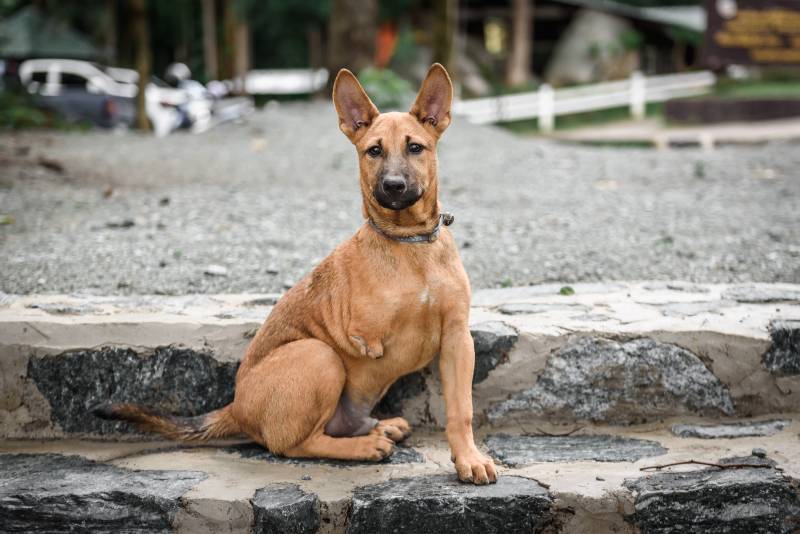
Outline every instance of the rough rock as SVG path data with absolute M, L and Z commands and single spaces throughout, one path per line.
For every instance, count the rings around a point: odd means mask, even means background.
M 253 443 L 242 444 L 225 447 L 221 450 L 234 454 L 238 454 L 243 458 L 259 460 L 271 463 L 298 465 L 307 464 L 323 464 L 344 467 L 356 465 L 374 465 L 376 462 L 363 462 L 320 459 L 299 459 L 275 455 L 260 445 Z M 396 446 L 392 455 L 380 462 L 382 464 L 394 464 L 425 463 L 425 457 L 418 451 L 410 447 Z
M 133 431 L 133 427 L 127 423 L 104 421 L 91 415 L 91 409 L 100 403 L 115 402 L 130 402 L 144 404 L 172 414 L 190 416 L 204 413 L 225 405 L 232 401 L 237 363 L 216 361 L 210 354 L 183 348 L 168 346 L 155 348 L 152 352 L 140 353 L 129 348 L 105 347 L 31 358 L 28 365 L 28 377 L 49 402 L 53 420 L 66 432 L 100 434 Z
M 422 372 L 414 372 L 399 379 L 392 385 L 376 407 L 375 413 L 381 417 L 393 417 L 402 415 L 404 402 L 408 399 L 412 398 L 422 393 L 426 390 L 426 384 L 425 377 Z
M 498 307 L 496 311 L 508 315 L 522 315 L 543 313 L 552 312 L 574 312 L 576 313 L 587 312 L 591 309 L 587 306 L 578 304 L 558 304 L 536 303 L 521 302 L 515 303 L 504 304 Z
M 787 376 L 800 375 L 800 320 L 784 320 L 771 323 L 770 330 L 772 344 L 763 357 L 763 364 L 771 373 L 781 376 Z
M 735 286 L 724 292 L 722 296 L 723 299 L 731 299 L 743 303 L 764 303 L 787 302 L 800 302 L 800 291 L 785 289 L 777 287 Z
M 32 304 L 26 307 L 33 309 L 40 309 L 50 314 L 57 315 L 82 315 L 96 313 L 100 310 L 92 305 L 78 305 L 59 303 L 38 303 L 36 304 Z
M 491 371 L 508 356 L 507 355 L 518 339 L 518 333 L 512 328 L 501 321 L 490 321 L 471 326 L 471 333 L 474 341 L 475 353 L 475 367 L 473 379 L 473 383 L 478 383 L 486 379 Z
M 572 436 L 511 436 L 504 434 L 495 434 L 487 437 L 485 441 L 491 455 L 511 467 L 518 467 L 540 462 L 563 462 L 589 460 L 607 462 L 633 462 L 645 457 L 659 456 L 668 452 L 661 444 L 655 441 L 606 435 Z
M 207 477 L 204 473 L 192 471 L 133 471 L 94 462 L 75 456 L 14 454 L 0 456 L 0 532 L 49 532 L 138 533 L 171 532 L 172 521 L 179 508 L 182 495 Z
M 723 314 L 725 308 L 733 305 L 732 301 L 707 301 L 703 302 L 680 302 L 670 303 L 659 306 L 660 309 L 665 316 L 672 317 L 681 317 L 694 316 L 702 314 Z
M 795 532 L 800 528 L 800 497 L 795 486 L 779 472 L 770 468 L 745 468 L 741 469 L 706 469 L 690 472 L 653 474 L 636 480 L 629 480 L 624 484 L 635 494 L 634 513 L 628 519 L 645 534 L 682 534 L 688 532 L 716 532 L 734 534 L 786 533 Z
M 354 493 L 348 534 L 372 534 L 376 532 L 413 533 L 463 534 L 467 532 L 479 532 L 483 534 L 509 534 L 539 532 L 551 519 L 550 508 L 552 501 L 545 488 L 534 480 L 513 476 L 501 476 L 497 483 L 489 486 L 478 486 L 460 483 L 453 475 L 434 475 L 422 477 L 396 479 L 383 483 L 357 488 Z
M 257 490 L 251 501 L 254 514 L 253 534 L 313 534 L 317 532 L 319 527 L 319 500 L 315 494 L 303 492 L 299 486 L 291 484 L 275 484 Z
M 544 370 L 533 387 L 491 407 L 487 413 L 490 421 L 497 421 L 508 415 L 523 413 L 535 418 L 576 419 L 629 424 L 680 414 L 713 415 L 734 415 L 734 410 L 728 389 L 710 372 L 696 355 L 678 346 L 645 338 L 622 342 L 594 337 L 574 337 L 564 346 L 549 356 Z
M 734 438 L 754 436 L 771 436 L 781 431 L 792 422 L 788 420 L 770 420 L 768 421 L 749 421 L 733 423 L 708 425 L 696 424 L 677 424 L 672 426 L 671 430 L 674 435 L 684 438 L 701 438 L 705 439 L 726 438 Z

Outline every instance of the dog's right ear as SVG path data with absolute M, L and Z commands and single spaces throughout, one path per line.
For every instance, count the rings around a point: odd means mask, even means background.
M 355 144 L 379 113 L 378 109 L 374 105 L 353 73 L 346 69 L 340 69 L 333 86 L 333 100 L 339 119 L 339 126 L 342 132 Z

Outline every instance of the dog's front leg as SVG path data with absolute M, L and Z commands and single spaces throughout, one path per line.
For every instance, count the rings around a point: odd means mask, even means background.
M 460 480 L 477 484 L 496 483 L 497 475 L 493 460 L 479 451 L 474 442 L 472 426 L 473 409 L 471 392 L 474 366 L 474 343 L 465 318 L 454 325 L 445 328 L 440 353 L 440 372 L 446 406 L 446 433 L 451 449 L 451 454 Z

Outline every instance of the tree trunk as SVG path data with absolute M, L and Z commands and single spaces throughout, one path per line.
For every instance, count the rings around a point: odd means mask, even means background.
M 135 52 L 135 63 L 139 78 L 138 82 L 137 105 L 137 125 L 139 129 L 149 130 L 150 126 L 146 111 L 146 88 L 150 78 L 152 58 L 147 15 L 147 0 L 129 0 L 131 13 L 131 33 L 133 37 Z
M 117 31 L 118 17 L 117 4 L 116 0 L 106 0 L 106 13 L 107 18 L 105 32 L 105 46 L 107 59 L 110 65 L 115 66 L 117 63 L 117 50 L 118 36 Z
M 205 75 L 207 80 L 218 79 L 219 73 L 218 67 L 217 32 L 215 4 L 215 0 L 201 0 L 202 5 L 203 46 Z
M 510 86 L 520 86 L 530 81 L 530 74 L 532 51 L 532 24 L 530 0 L 512 0 L 512 30 L 510 51 L 507 63 L 506 76 L 506 83 Z
M 251 54 L 250 53 L 250 29 L 248 23 L 244 21 L 238 16 L 235 26 L 234 45 L 234 75 L 235 85 L 238 93 L 243 94 L 245 90 L 244 84 L 247 73 L 250 69 Z
M 376 0 L 332 0 L 328 31 L 328 67 L 331 74 L 328 87 L 332 87 L 333 79 L 340 68 L 346 67 L 357 74 L 361 69 L 373 65 L 377 27 L 378 4 Z
M 223 21 L 223 35 L 222 50 L 220 57 L 219 73 L 221 78 L 232 80 L 235 74 L 234 62 L 236 42 L 236 15 L 235 11 L 234 0 L 224 0 Z
M 451 78 L 456 78 L 455 36 L 458 18 L 457 12 L 458 6 L 457 0 L 435 0 L 433 12 L 434 16 L 433 39 L 433 61 L 443 64 L 450 74 Z
M 307 33 L 307 39 L 309 55 L 309 63 L 312 73 L 311 75 L 313 80 L 313 78 L 317 70 L 324 67 L 322 39 L 322 35 L 320 30 L 316 24 L 312 23 L 308 26 Z M 314 94 L 315 99 L 322 96 L 322 90 L 317 90 Z

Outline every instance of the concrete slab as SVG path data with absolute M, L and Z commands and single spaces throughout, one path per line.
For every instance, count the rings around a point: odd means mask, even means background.
M 587 460 L 539 461 L 517 468 L 500 466 L 501 484 L 486 488 L 458 485 L 442 434 L 421 432 L 411 437 L 410 445 L 424 456 L 424 462 L 416 463 L 338 466 L 315 462 L 276 463 L 245 457 L 225 449 L 231 442 L 177 448 L 166 442 L 114 443 L 69 440 L 0 442 L 0 463 L 23 452 L 37 468 L 15 474 L 16 486 L 5 485 L 0 500 L 0 517 L 19 503 L 15 487 L 39 480 L 46 492 L 67 486 L 61 478 L 49 476 L 53 454 L 85 460 L 68 460 L 78 480 L 98 470 L 111 470 L 121 476 L 95 478 L 95 485 L 105 484 L 102 499 L 116 498 L 114 492 L 130 481 L 156 472 L 167 478 L 185 473 L 199 473 L 180 491 L 180 499 L 165 529 L 183 532 L 251 532 L 260 517 L 276 519 L 289 516 L 305 518 L 295 524 L 318 524 L 321 533 L 359 532 L 376 517 L 390 517 L 387 500 L 391 496 L 411 532 L 418 525 L 413 521 L 431 505 L 433 521 L 442 514 L 461 514 L 460 533 L 485 532 L 483 520 L 494 517 L 510 532 L 533 521 L 545 521 L 557 533 L 633 533 L 638 520 L 644 525 L 682 509 L 687 513 L 711 513 L 712 507 L 699 498 L 697 508 L 660 496 L 659 507 L 649 508 L 645 517 L 642 498 L 645 488 L 655 488 L 662 475 L 641 468 L 693 459 L 714 462 L 733 457 L 748 457 L 754 448 L 765 448 L 767 459 L 783 471 L 766 470 L 755 474 L 745 473 L 746 484 L 729 480 L 725 489 L 732 495 L 780 488 L 782 505 L 771 512 L 770 520 L 794 520 L 792 494 L 776 479 L 800 480 L 800 454 L 796 437 L 800 429 L 800 414 L 778 414 L 774 416 L 793 422 L 774 436 L 710 440 L 674 437 L 668 428 L 677 421 L 627 427 L 591 426 L 579 429 L 573 436 L 590 440 L 600 436 L 652 442 L 667 451 L 659 456 L 606 462 Z M 719 477 L 728 478 L 730 472 L 687 465 L 665 469 L 694 479 L 693 488 L 701 495 L 717 490 Z M 747 511 L 731 500 L 731 504 L 716 503 L 718 518 L 732 521 Z M 536 514 L 508 512 L 516 503 L 537 503 Z M 82 510 L 66 508 L 65 517 L 80 521 Z M 520 436 L 520 428 L 509 427 L 498 430 L 512 436 Z M 547 433 L 563 432 L 563 427 L 547 426 Z M 480 430 L 476 437 L 483 444 L 489 434 Z M 141 491 L 168 491 L 144 485 Z M 270 511 L 259 517 L 258 506 Z M 538 507 L 545 499 L 549 505 Z
M 558 284 L 475 291 L 471 316 L 476 352 L 476 372 L 473 393 L 477 424 L 505 425 L 510 421 L 579 420 L 640 422 L 675 415 L 731 415 L 748 416 L 800 409 L 800 374 L 795 372 L 800 356 L 796 326 L 800 320 L 800 284 L 692 284 L 681 282 L 574 283 L 567 292 Z M 279 296 L 268 294 L 109 297 L 52 295 L 2 296 L 0 305 L 0 437 L 15 438 L 94 437 L 142 439 L 124 425 L 96 421 L 87 414 L 97 403 L 113 401 L 138 401 L 175 414 L 192 415 L 224 405 L 231 396 L 235 371 L 248 342 Z M 401 413 L 416 425 L 443 426 L 445 414 L 435 365 L 398 381 L 379 408 L 384 413 Z M 659 410 L 641 411 L 653 398 L 647 384 L 662 384 L 676 402 L 659 404 Z M 565 368 L 569 347 L 583 344 L 600 347 L 619 346 L 621 350 L 583 351 Z M 610 398 L 614 407 L 589 406 L 567 392 L 592 391 L 592 399 Z M 658 376 L 655 358 L 663 356 L 677 364 L 666 383 Z M 624 353 L 639 371 L 631 375 L 632 366 L 613 364 Z M 618 395 L 625 368 L 629 374 L 625 396 Z M 576 373 L 593 360 L 595 372 Z M 674 380 L 688 385 L 676 394 Z M 60 378 L 67 377 L 80 387 L 70 387 Z M 197 386 L 212 394 L 196 396 Z M 705 391 L 713 391 L 716 400 L 704 397 Z M 517 406 L 523 397 L 536 401 Z M 520 409 L 506 410 L 510 402 Z

